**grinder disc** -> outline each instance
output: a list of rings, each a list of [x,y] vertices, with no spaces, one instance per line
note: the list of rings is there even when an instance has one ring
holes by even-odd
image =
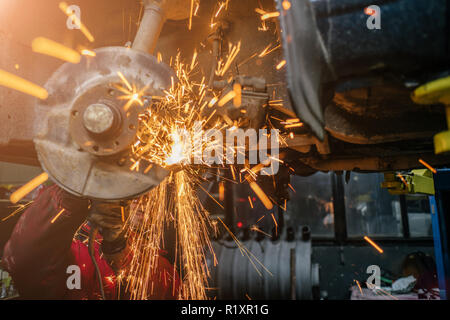
[[[35,136],[34,141],[40,163],[53,181],[72,194],[93,199],[110,200],[127,199],[135,197],[158,185],[167,176],[168,171],[156,165],[145,174],[146,165],[141,165],[139,171],[130,171],[131,162],[128,155],[131,145],[134,141],[138,124],[139,104],[135,103],[125,110],[126,100],[120,100],[116,97],[124,94],[116,87],[122,82],[117,72],[121,72],[131,85],[135,85],[138,90],[146,87],[145,96],[163,96],[163,90],[171,86],[171,77],[175,78],[172,69],[149,54],[122,47],[107,47],[96,50],[96,57],[83,57],[79,64],[66,63],[59,68],[46,83],[45,87],[50,94],[47,100],[38,102],[35,111],[36,119]]]

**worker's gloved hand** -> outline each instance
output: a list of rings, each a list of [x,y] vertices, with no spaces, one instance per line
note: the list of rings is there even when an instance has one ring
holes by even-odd
[[[99,228],[103,238],[101,249],[106,259],[110,264],[113,269],[117,272],[125,267],[130,262],[130,250],[127,245],[126,230],[123,229],[124,223],[128,212],[129,202],[120,201],[112,202],[92,201],[88,220]],[[122,210],[124,214],[122,215]]]
[[[90,203],[89,199],[80,197],[72,194],[59,187],[55,185],[51,188],[51,197],[59,199],[58,207],[63,208],[72,212],[79,213],[85,213],[88,211],[89,203]]]
[[[88,219],[90,222],[98,226],[105,242],[113,242],[117,240],[121,235],[123,231],[124,217],[122,217],[122,209],[125,216],[126,209],[127,204],[120,201],[109,202],[97,201],[92,201],[92,202]]]

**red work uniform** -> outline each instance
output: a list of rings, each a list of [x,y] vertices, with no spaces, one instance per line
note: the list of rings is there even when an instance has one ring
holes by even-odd
[[[72,195],[54,185],[43,189],[35,200],[19,219],[9,240],[5,245],[2,263],[11,275],[22,299],[100,299],[100,290],[95,270],[88,251],[87,242],[74,239],[74,234],[85,221],[88,214],[88,200],[79,198]],[[118,293],[119,287],[116,275],[106,259],[99,254],[100,246],[96,241],[95,248],[95,257],[102,276],[104,291],[106,299],[127,298],[127,293]],[[149,299],[176,299],[181,281],[175,272],[175,279],[158,277],[151,279],[153,292]],[[70,265],[76,265],[80,268],[81,276],[81,289],[69,289],[67,285],[67,278],[72,275],[66,271]],[[158,268],[154,274],[167,276],[174,274],[173,267],[166,258],[159,255]],[[57,219],[53,220],[63,208],[64,210]],[[129,266],[125,264],[121,268],[126,271]]]

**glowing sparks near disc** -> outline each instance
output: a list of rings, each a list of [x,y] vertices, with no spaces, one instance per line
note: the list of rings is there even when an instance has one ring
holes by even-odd
[[[129,91],[132,91],[133,90],[132,87],[128,81],[125,77],[122,72],[118,71],[117,73],[120,78],[122,81],[127,87]]]

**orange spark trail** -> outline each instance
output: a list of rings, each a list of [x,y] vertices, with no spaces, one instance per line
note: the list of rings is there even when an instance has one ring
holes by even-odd
[[[242,87],[239,83],[235,83],[233,86],[233,90],[235,94],[235,95],[233,98],[233,105],[236,107],[240,107],[242,103]]]
[[[286,62],[286,60],[282,60],[276,67],[277,70],[279,70],[283,67],[285,66]]]
[[[364,240],[365,240],[370,244],[378,251],[381,253],[383,253],[383,250],[374,242],[368,237],[366,236],[364,236]]]
[[[64,207],[63,209],[59,211],[59,212],[51,221],[52,225],[54,223],[65,210]]]
[[[275,231],[277,235],[277,231],[278,225],[273,213],[271,213],[271,216],[274,222],[275,226],[276,230],[275,228],[276,231]]]
[[[118,71],[117,73],[119,76],[121,80],[122,80],[129,90],[129,91],[133,91],[132,87],[128,81],[122,73],[123,72]]]
[[[301,123],[295,123],[286,125],[285,126],[286,129],[298,127],[301,127],[305,124]]]
[[[229,91],[226,95],[222,97],[218,103],[218,106],[221,107],[225,105],[225,104],[231,100],[236,96],[236,92],[234,91]]]
[[[219,200],[222,201],[223,201],[225,197],[224,192],[225,194],[224,182],[220,182],[219,185]]]
[[[45,172],[34,178],[27,183],[11,194],[10,199],[10,201],[14,204],[18,202],[24,197],[37,187],[48,180],[49,176]]]
[[[278,12],[269,12],[271,13],[266,13],[261,16],[261,20],[265,20],[271,18],[277,17],[281,14]]]
[[[408,183],[407,182],[401,174],[400,173],[396,175],[398,176],[396,177],[399,177],[404,185],[407,187],[408,187]]]
[[[249,183],[250,186],[255,193],[256,194],[267,209],[270,210],[273,208],[273,204],[264,192],[259,186],[257,183],[248,179]]]
[[[220,12],[224,6],[225,3],[222,2],[219,7],[217,13],[216,11],[215,17],[217,18]]]
[[[424,160],[420,159],[418,161],[432,172],[435,174],[437,173],[436,169],[434,168],[426,162]]]
[[[192,19],[194,7],[194,0],[191,0],[190,9],[189,21],[188,28],[189,32],[192,28]]]
[[[254,208],[253,205],[252,201],[250,196],[248,196],[248,198],[250,205],[252,209]]]
[[[47,90],[31,82],[10,73],[0,69],[0,85],[6,87],[10,88],[38,98],[43,100],[47,99],[48,95]]]
[[[212,98],[208,104],[209,107],[211,107],[215,105],[215,103],[219,100],[215,97],[213,98]]]
[[[76,64],[80,62],[81,58],[80,54],[76,51],[61,44],[52,40],[42,37],[36,37],[32,42],[32,48],[33,52],[34,52],[46,55],[57,58],[61,60]]]
[[[362,296],[363,295],[364,295],[362,291],[362,289],[358,280],[353,280],[356,282]]]

